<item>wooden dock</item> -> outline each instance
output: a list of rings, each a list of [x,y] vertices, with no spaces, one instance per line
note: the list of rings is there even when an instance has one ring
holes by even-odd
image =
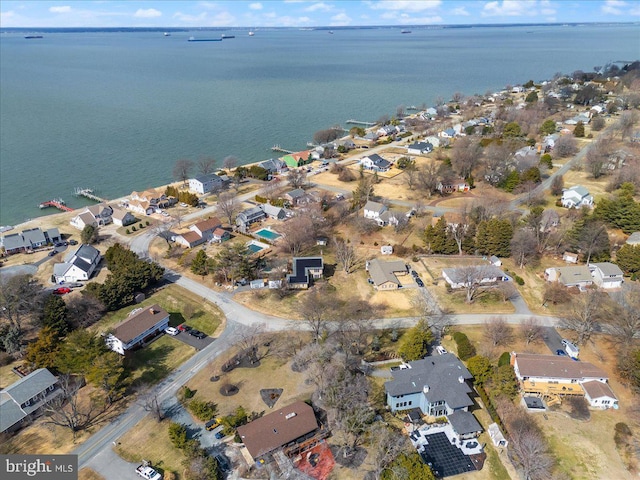
[[[369,127],[374,126],[377,124],[375,122],[371,122],[361,121],[353,119],[350,119],[345,122],[347,124],[361,125]]]
[[[276,144],[272,147],[271,148],[272,151],[285,153],[290,154],[294,153],[293,151],[282,148],[281,146]]]
[[[66,206],[65,202],[61,199],[53,199],[48,201],[47,201],[40,204],[39,207],[41,209],[52,207],[56,208],[62,211],[69,212],[73,211],[74,209],[67,206]]]
[[[76,187],[74,191],[74,195],[84,197],[95,201],[101,203],[106,203],[107,200],[96,195],[95,194],[93,189],[87,188]]]

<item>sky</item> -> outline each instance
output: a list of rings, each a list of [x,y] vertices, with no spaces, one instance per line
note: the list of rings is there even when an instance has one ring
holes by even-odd
[[[228,1],[155,0],[151,1],[68,0],[54,1],[24,0],[0,0],[0,27],[227,27],[303,27],[326,26],[407,25],[530,23],[619,22],[640,21],[640,0],[492,0],[416,0],[410,1],[394,0],[386,1],[370,0],[308,1],[296,0]]]

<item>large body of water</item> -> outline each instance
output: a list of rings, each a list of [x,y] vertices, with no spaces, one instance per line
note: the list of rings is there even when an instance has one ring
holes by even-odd
[[[271,157],[270,147],[275,143],[290,149],[302,149],[316,131],[353,118],[372,121],[384,114],[393,115],[398,105],[433,104],[437,97],[450,98],[455,91],[471,94],[502,89],[505,85],[550,78],[557,72],[587,71],[610,61],[640,59],[640,31],[637,25],[595,26],[574,27],[555,26],[447,29],[413,29],[413,33],[402,35],[399,29],[338,30],[331,36],[327,31],[259,30],[253,38],[239,31],[235,38],[221,42],[186,42],[191,33],[178,31],[168,37],[152,32],[45,33],[42,39],[27,40],[19,33],[0,34],[0,224],[14,224],[43,213],[36,206],[42,201],[62,196],[72,208],[87,204],[71,196],[75,186],[92,187],[104,198],[117,198],[133,191],[170,182],[176,159],[223,158],[232,154],[246,164]],[[221,32],[196,32],[197,37],[218,36]]]

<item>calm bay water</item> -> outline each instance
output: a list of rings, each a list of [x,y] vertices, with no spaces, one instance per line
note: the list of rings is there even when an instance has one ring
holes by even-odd
[[[272,157],[269,148],[275,143],[290,149],[303,149],[315,131],[352,119],[374,121],[384,114],[393,115],[398,105],[433,104],[437,97],[450,98],[455,91],[471,94],[502,89],[505,85],[550,78],[556,72],[586,71],[610,61],[640,59],[640,31],[637,25],[618,26],[469,28],[465,29],[414,29],[410,35],[401,35],[399,29],[339,30],[330,36],[326,31],[264,30],[249,38],[244,31],[223,42],[186,42],[191,33],[177,32],[168,37],[148,32],[106,33],[45,33],[43,39],[25,40],[21,34],[0,34],[0,224],[14,224],[42,214],[37,205],[42,201],[61,196],[73,208],[87,203],[71,196],[75,186],[92,187],[103,197],[112,198],[172,181],[172,169],[177,159],[222,158],[233,154],[244,164]],[[196,32],[198,38],[217,37],[221,32]]]

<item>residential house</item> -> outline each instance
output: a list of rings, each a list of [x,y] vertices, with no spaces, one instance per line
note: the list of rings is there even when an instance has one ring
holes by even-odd
[[[454,180],[444,180],[438,183],[437,187],[436,187],[439,192],[443,194],[458,192],[468,192],[471,188],[469,184],[465,180],[461,179],[456,179]]]
[[[376,130],[376,134],[380,137],[388,136],[393,135],[397,133],[397,130],[395,126],[391,125],[384,125],[382,126]]]
[[[562,259],[567,263],[577,264],[578,262],[578,255],[579,254],[567,251],[563,253]]]
[[[488,285],[503,281],[508,281],[508,276],[500,269],[492,265],[481,265],[483,266],[468,267],[448,268],[442,269],[442,275],[445,281],[454,289],[466,287],[470,283]]]
[[[563,190],[561,201],[562,206],[568,208],[578,208],[584,206],[593,206],[593,197],[585,187],[577,185]]]
[[[377,172],[387,172],[391,166],[391,162],[383,158],[377,154],[373,154],[368,156],[361,159],[360,163],[363,167],[365,169]]]
[[[126,205],[127,208],[133,212],[140,215],[150,215],[156,212],[156,208],[149,203],[151,202],[146,201],[134,200],[130,200]]]
[[[492,265],[498,267],[502,265],[502,262],[497,256],[493,255],[489,257],[488,260],[491,266]]]
[[[270,159],[259,163],[260,167],[265,169],[271,175],[280,174],[288,170],[287,164],[283,160],[275,158]]]
[[[364,207],[363,212],[364,218],[378,220],[383,213],[389,209],[386,206],[380,203],[372,201],[367,201]]]
[[[407,213],[396,210],[384,210],[379,216],[376,220],[379,226],[383,227],[388,225],[392,225],[394,226],[398,225],[401,220],[405,217],[407,217]]]
[[[610,289],[621,288],[623,281],[624,283],[622,270],[615,264],[608,262],[603,262],[599,263],[589,263],[588,267],[593,278],[593,282],[599,287],[605,289]]]
[[[47,368],[41,368],[32,372],[6,388],[0,391],[0,433],[11,432],[18,430],[22,424],[38,415],[43,407],[63,393],[58,384],[58,380]]]
[[[482,433],[483,429],[475,417],[471,412],[462,410],[455,411],[447,417],[455,433],[460,440],[475,438],[479,436]]]
[[[202,244],[206,241],[201,235],[194,231],[190,230],[190,231],[180,234],[175,237],[175,242],[187,248],[192,248]]]
[[[148,202],[150,206],[154,208],[154,210],[157,209],[167,208],[173,202],[165,193],[158,189],[149,189],[143,192],[133,192],[130,196],[130,201]]]
[[[373,286],[376,290],[394,290],[399,288],[402,286],[398,276],[403,276],[408,274],[407,266],[404,262],[399,260],[393,261],[384,261],[377,259],[373,259],[367,262],[366,267]]]
[[[298,188],[285,193],[283,196],[284,199],[290,202],[291,206],[298,206],[305,205],[309,203],[314,199],[302,189]]]
[[[379,138],[379,136],[376,132],[372,131],[368,131],[364,137],[364,139],[369,141],[374,142]]]
[[[236,218],[236,224],[241,231],[246,231],[247,227],[254,223],[262,220],[266,218],[266,214],[260,206],[256,206],[245,210],[239,213]]]
[[[111,206],[104,203],[100,203],[86,207],[85,211],[89,211],[97,221],[99,225],[106,225],[112,222],[113,209]]]
[[[280,220],[284,220],[286,217],[286,212],[283,208],[279,207],[266,203],[260,205],[266,216],[271,219]]]
[[[408,146],[407,147],[407,153],[411,155],[421,155],[429,153],[432,151],[434,146],[428,142],[415,142]]]
[[[220,176],[214,173],[208,173],[210,174],[202,175],[198,176],[189,180],[189,190],[201,195],[221,190],[224,186],[225,182]]]
[[[102,257],[99,251],[92,246],[87,244],[81,244],[75,251],[69,252],[63,263],[55,263],[53,269],[53,277],[56,283],[85,281],[89,280],[100,262]]]
[[[438,133],[438,137],[443,138],[452,138],[454,137],[456,133],[454,129],[453,128],[449,128],[447,129],[442,131]]]
[[[95,228],[99,227],[99,223],[95,216],[90,211],[86,210],[85,211],[77,215],[70,220],[70,225],[79,230],[83,230],[87,226],[91,226]]]
[[[16,233],[0,237],[0,247],[3,247],[6,255],[35,250],[55,242],[60,241],[61,237],[58,228],[53,228],[43,231],[38,227],[25,230],[20,233]]]
[[[121,208],[115,207],[113,209],[112,220],[115,225],[122,226],[127,226],[135,223],[136,219],[131,213],[126,210]]]
[[[305,402],[298,401],[292,404],[265,415],[237,428],[237,433],[254,462],[259,465],[270,462],[272,458],[271,454],[280,449],[287,451],[289,447],[293,447],[314,437],[319,428],[313,408]]]
[[[157,304],[156,304],[152,306],[140,309],[136,309],[131,312],[129,317],[112,328],[111,333],[107,334],[105,341],[108,347],[114,351],[122,355],[126,352],[143,346],[165,330],[169,324],[169,314]]]
[[[436,136],[429,136],[425,138],[425,142],[430,144],[433,145],[433,148],[437,148],[441,146],[441,139]]]
[[[555,142],[559,139],[561,135],[558,133],[554,133],[544,137],[543,142],[544,151],[547,152],[551,150],[555,147]]]
[[[310,287],[314,280],[322,278],[323,272],[323,257],[294,257],[292,264],[292,274],[287,274],[287,279],[288,287],[294,289],[306,289]]]
[[[49,229],[44,231],[44,234],[46,239],[48,243],[53,244],[57,242],[61,241],[62,237],[60,233],[58,228],[51,228]]]
[[[21,233],[13,233],[15,234],[6,235],[1,238],[2,247],[4,248],[4,252],[8,255],[23,252],[31,249],[31,246],[26,243],[24,238]]]
[[[449,353],[441,355],[432,356],[405,364],[407,368],[402,368],[392,371],[393,380],[386,382],[385,387],[387,404],[393,412],[415,408],[419,408],[424,415],[429,415],[434,417],[451,415],[455,412],[468,410],[474,403],[472,399],[473,390],[469,383],[474,378],[461,361],[454,354]]]
[[[214,242],[220,243],[230,239],[230,233],[226,230],[220,227],[215,229],[213,233],[212,240]]]
[[[511,352],[511,363],[522,390],[525,394],[542,395],[548,398],[576,395],[585,396],[592,407],[605,408],[613,407],[618,401],[608,384],[608,374],[598,367],[588,362],[574,360],[566,356],[530,354]],[[592,382],[599,382],[599,386]]]
[[[216,217],[213,217],[206,220],[198,222],[190,226],[190,230],[196,233],[205,241],[213,240],[213,233],[217,228],[221,227],[222,223],[220,219]]]
[[[545,271],[545,279],[550,282],[558,282],[566,287],[577,287],[582,289],[593,284],[593,278],[587,266],[583,265],[577,265],[579,266],[556,267],[547,268]]]
[[[591,120],[590,113],[591,112],[584,112],[569,119],[564,122],[567,125],[575,125],[580,122],[585,125],[589,124],[590,120]]]
[[[640,245],[640,232],[633,232],[627,239],[625,243],[633,246]]]
[[[348,151],[352,150],[356,148],[356,145],[354,141],[350,138],[346,138],[344,139],[336,140],[336,141],[332,143],[336,151],[339,147],[343,147]]]
[[[308,150],[298,152],[289,154],[288,154],[280,158],[290,168],[297,168],[304,165],[311,163],[312,159],[311,154],[312,153]]]
[[[49,243],[44,233],[40,228],[36,227],[31,229],[23,230],[22,235],[26,243],[30,245],[32,249],[40,248],[45,246]]]

